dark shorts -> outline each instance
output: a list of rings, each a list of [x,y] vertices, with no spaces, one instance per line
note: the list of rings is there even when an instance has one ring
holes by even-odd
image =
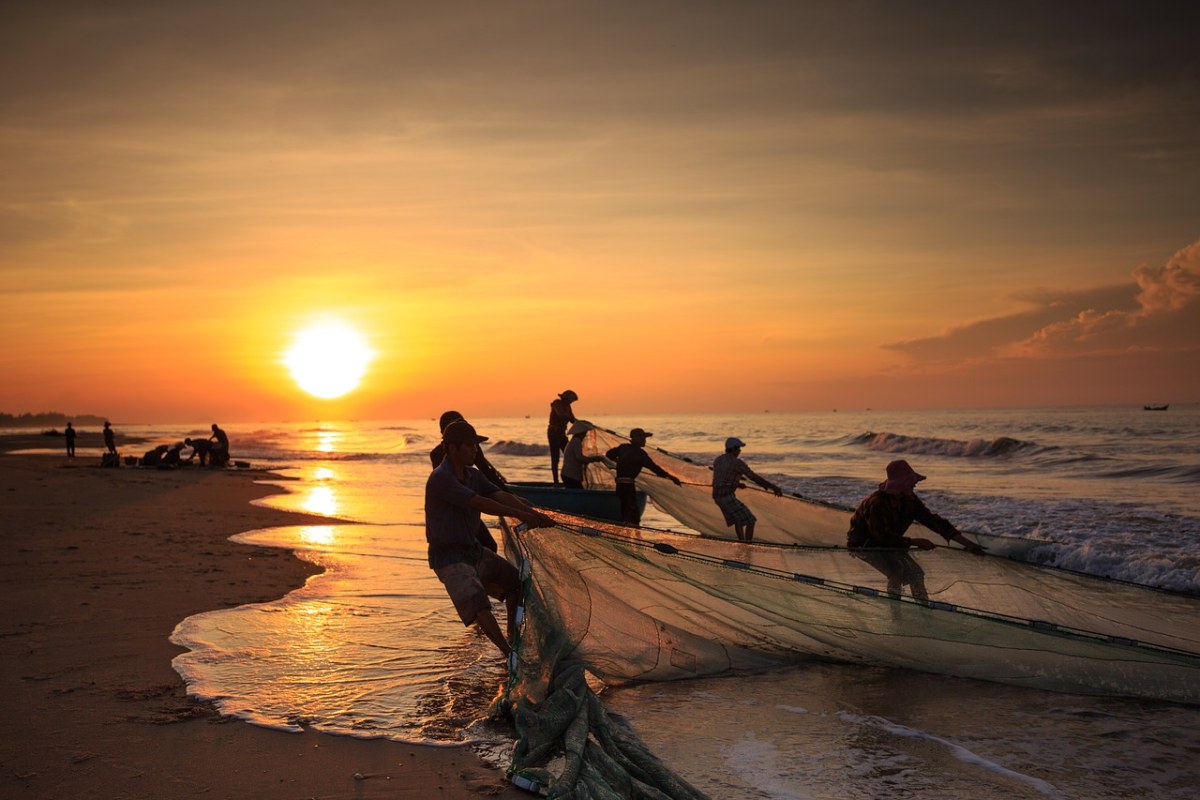
[[[904,586],[910,586],[914,597],[923,599],[928,595],[924,582],[926,573],[907,550],[849,549],[849,550],[850,555],[867,563],[886,577],[888,592],[896,593]]]
[[[745,526],[756,523],[756,518],[746,505],[739,500],[733,494],[713,499],[723,513],[726,526],[732,526],[736,524]]]
[[[477,563],[456,562],[436,569],[435,573],[444,586],[464,625],[474,624],[480,611],[492,609],[489,596],[503,600],[520,591],[520,572],[504,558],[490,551],[485,551]]]

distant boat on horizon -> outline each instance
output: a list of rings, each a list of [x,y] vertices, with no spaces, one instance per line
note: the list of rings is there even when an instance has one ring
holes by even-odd
[[[1163,411],[1168,410],[1170,404],[1152,405],[1143,405],[1143,410],[1150,411]]]

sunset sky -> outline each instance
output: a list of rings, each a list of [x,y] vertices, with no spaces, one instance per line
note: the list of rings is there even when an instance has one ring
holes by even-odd
[[[1200,14],[1194,4],[1131,2],[305,2],[69,2],[9,0],[0,6],[0,411],[94,413],[129,422],[428,417],[452,406],[472,416],[542,414],[555,394],[574,388],[579,414],[1200,401]],[[308,396],[290,376],[283,357],[301,330],[334,320],[359,331],[374,354],[359,389],[331,401]]]

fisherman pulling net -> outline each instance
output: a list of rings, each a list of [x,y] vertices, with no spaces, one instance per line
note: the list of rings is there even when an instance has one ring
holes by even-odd
[[[879,548],[865,552],[844,548],[851,510],[763,491],[747,497],[760,521],[754,543],[734,542],[709,492],[710,471],[660,450],[653,456],[680,484],[644,472],[636,481],[663,508],[701,533],[630,527],[549,511],[554,528],[505,528],[505,555],[523,569],[524,617],[505,701],[516,722],[520,740],[511,764],[515,784],[546,788],[552,797],[701,797],[649,754],[627,727],[607,714],[584,680],[587,675],[605,684],[681,679],[771,668],[814,659],[903,668],[1054,691],[1135,697],[1200,705],[1200,598],[1003,558],[977,557],[956,546],[903,552],[921,574],[921,591],[904,597],[870,555],[902,552]],[[608,432],[592,431],[586,450],[603,453],[621,439]],[[612,479],[609,471],[593,463],[589,483],[594,487]],[[991,536],[988,545],[1002,552],[1004,540]],[[1021,539],[1006,554],[1021,553]]]
[[[787,493],[779,494],[749,485],[737,496],[757,517],[754,540],[758,542],[839,547],[845,546],[848,522],[852,509]],[[713,471],[709,467],[653,447],[653,460],[670,474],[681,479],[678,484],[647,471],[640,472],[636,480],[637,487],[651,497],[656,506],[702,536],[734,540],[735,535],[712,496]],[[1034,560],[1034,551],[1047,543],[1019,538],[972,533],[989,554],[1022,560]],[[589,456],[602,455],[629,440],[625,437],[603,428],[593,428],[584,440],[583,451]],[[614,488],[612,471],[601,462],[587,465],[588,486]],[[922,536],[930,533],[917,525],[913,536]]]

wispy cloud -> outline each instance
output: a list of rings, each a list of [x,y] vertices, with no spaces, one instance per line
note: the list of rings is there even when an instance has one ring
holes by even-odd
[[[914,362],[927,364],[973,362],[997,358],[1051,358],[1069,355],[1098,355],[1135,352],[1169,352],[1192,347],[1200,340],[1200,241],[1176,253],[1165,265],[1154,267],[1144,264],[1133,269],[1131,283],[1063,292],[1036,290],[1021,293],[1016,298],[1031,305],[1029,309],[1009,315],[980,320],[949,330],[938,336],[885,344],[884,348],[908,355]]]

